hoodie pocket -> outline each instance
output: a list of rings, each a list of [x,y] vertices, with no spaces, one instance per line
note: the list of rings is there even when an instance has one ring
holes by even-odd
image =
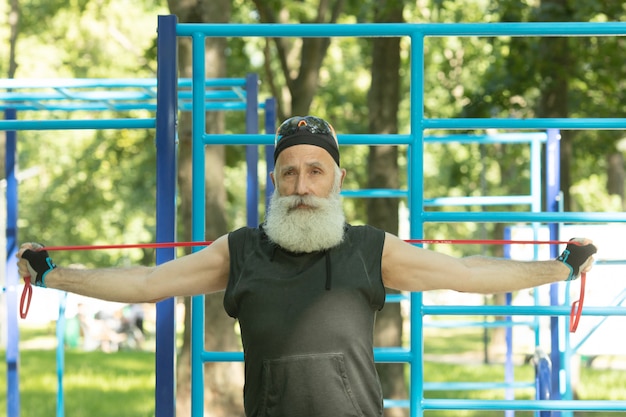
[[[263,361],[263,400],[261,417],[364,417],[351,388],[346,369],[343,354],[320,354],[302,355]]]

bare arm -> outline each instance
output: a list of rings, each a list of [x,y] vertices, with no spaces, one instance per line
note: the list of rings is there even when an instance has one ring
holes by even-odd
[[[383,280],[386,287],[406,291],[421,291],[441,289],[448,289],[457,291],[488,294],[513,291],[526,288],[530,288],[549,283],[566,280],[570,272],[568,267],[559,261],[518,261],[477,256],[457,258],[410,245],[392,234],[386,234],[382,262]],[[583,272],[589,271],[593,261],[592,256],[579,268]]]
[[[45,283],[47,287],[58,289],[104,300],[129,303],[154,302],[174,296],[183,296],[209,293],[224,290],[227,284],[229,269],[229,259],[228,238],[225,234],[205,249],[154,267],[139,266],[124,268],[109,268],[85,270],[57,267],[46,275]],[[35,276],[36,272],[32,269],[27,261],[21,257],[25,250],[33,248],[33,244],[23,244],[18,253],[18,268],[21,276]]]

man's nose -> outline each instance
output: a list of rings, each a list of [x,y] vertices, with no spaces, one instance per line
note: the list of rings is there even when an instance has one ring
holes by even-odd
[[[297,178],[295,185],[295,193],[298,195],[305,195],[309,194],[309,183],[306,177],[306,175],[298,175]]]

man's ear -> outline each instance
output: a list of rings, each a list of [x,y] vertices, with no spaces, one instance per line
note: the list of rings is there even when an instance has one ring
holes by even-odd
[[[343,186],[343,183],[347,174],[347,173],[346,169],[341,168],[341,173],[340,188],[344,187]]]
[[[272,171],[269,172],[270,178],[274,187],[276,186],[274,175],[274,172]]]

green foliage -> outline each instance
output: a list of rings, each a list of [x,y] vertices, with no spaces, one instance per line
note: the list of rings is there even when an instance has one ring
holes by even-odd
[[[23,138],[19,143],[20,165],[28,172],[34,169],[37,175],[23,181],[20,185],[20,202],[21,214],[19,224],[21,241],[37,240],[52,245],[130,243],[154,241],[155,225],[155,152],[153,132],[123,131],[99,131],[85,137],[83,132],[41,132]],[[148,252],[137,251],[63,252],[54,255],[59,264],[78,263],[101,266],[124,263],[151,263],[152,259]]]
[[[33,0],[21,2],[21,19],[17,58],[19,66],[17,76],[21,78],[86,77],[131,77],[153,75],[156,67],[145,60],[145,52],[156,37],[156,15],[167,13],[162,4],[147,1],[137,2],[107,0],[103,1],[78,0],[70,2]]]
[[[480,117],[521,118],[538,117],[541,104],[539,100],[547,80],[540,75],[540,67],[567,75],[569,90],[567,96],[559,98],[567,103],[568,117],[622,117],[626,112],[624,79],[626,75],[620,52],[624,48],[624,37],[572,37],[565,40],[572,62],[542,62],[540,39],[531,37],[515,38],[427,38],[425,45],[425,113],[427,117]],[[446,195],[478,195],[485,190],[490,195],[513,195],[527,192],[522,185],[528,178],[527,154],[520,148],[503,153],[501,148],[492,148],[482,157],[454,146],[449,152],[431,147],[425,157],[427,162],[425,191],[430,197]],[[432,2],[430,7],[417,7],[410,11],[412,21],[465,22],[511,22],[540,21],[573,12],[575,21],[625,21],[623,6],[594,3],[583,7],[576,2],[567,2],[568,10],[547,10],[549,2],[502,0],[489,2],[489,8],[480,2]],[[573,134],[572,189],[575,209],[584,211],[620,209],[619,197],[608,195],[606,191],[607,169],[605,155],[616,151],[618,142],[625,136],[623,131],[584,130]],[[450,237],[457,234],[467,236],[472,230],[471,225],[427,225],[427,232]],[[477,186],[479,176],[487,187],[483,191]]]
[[[52,245],[93,244],[151,242],[155,240],[155,183],[156,173],[153,131],[23,131],[18,134],[18,161],[20,169],[27,177],[19,184],[19,241],[37,240]],[[81,0],[69,2],[27,1],[21,3],[22,12],[17,55],[19,78],[133,78],[154,76],[155,62],[146,61],[156,36],[156,15],[166,13],[164,5],[149,1],[138,2]],[[61,253],[54,254],[57,262],[62,265],[73,263],[91,266],[123,265],[129,263],[153,264],[153,250],[138,250]],[[69,113],[26,112],[18,116],[23,119],[38,119],[151,117],[144,112],[117,114],[81,112]]]
[[[598,174],[593,174],[580,180],[573,186],[571,191],[574,201],[574,209],[578,211],[599,212],[617,212],[622,211],[622,201],[620,197],[616,195],[608,195],[605,193],[595,193],[591,190],[600,190],[605,189],[606,177]]]
[[[154,173],[153,132],[20,132],[19,159],[21,169],[38,168],[38,177],[23,181],[20,193],[20,240],[34,238],[49,244],[150,241],[154,235]],[[135,77],[154,76],[156,14],[167,13],[165,2],[109,0],[67,2],[32,0],[23,2],[18,55],[20,77]],[[425,42],[425,113],[427,117],[536,117],[540,90],[538,38],[430,38]],[[425,197],[443,196],[512,195],[528,193],[529,155],[526,146],[428,145],[425,154]],[[620,37],[582,38],[569,38],[567,45],[576,61],[556,69],[568,72],[570,91],[567,100],[571,117],[621,117],[626,111],[623,58],[624,39]],[[371,44],[369,39],[333,38],[320,74],[320,86],[309,111],[331,121],[339,133],[368,133],[367,95],[370,87]],[[404,17],[407,22],[465,22],[534,21],[560,13],[531,0],[431,1],[406,3]],[[573,199],[579,209],[605,208],[618,209],[621,203],[604,192],[606,180],[605,153],[614,152],[625,133],[609,131],[580,131],[574,136]],[[286,84],[271,40],[252,38],[230,38],[226,52],[229,76],[242,77],[249,72],[259,73],[261,101],[271,96],[270,81],[282,92]],[[227,148],[228,215],[230,226],[241,225],[244,219],[245,179],[244,147]],[[607,0],[578,4],[570,10],[579,21],[625,20],[626,16],[621,3]],[[363,188],[367,181],[366,147],[346,147],[342,147],[342,164],[349,170],[345,189]],[[130,252],[106,254],[63,254],[67,261],[92,265],[133,262],[150,262],[152,252]],[[318,7],[305,2],[293,3],[274,1],[266,5],[292,22],[313,21]],[[404,93],[400,107],[400,132],[408,133],[411,108],[409,101],[409,40],[403,39],[401,78]],[[372,22],[372,4],[348,1],[339,23]],[[433,237],[493,232],[474,225],[428,225],[427,230]],[[260,19],[253,2],[233,1],[233,22],[258,23]],[[345,201],[350,222],[366,222],[363,200]],[[244,120],[241,112],[227,113],[227,132],[243,132]],[[518,210],[526,207],[493,207],[489,210]],[[64,117],[68,115],[24,115],[24,117]],[[288,65],[298,65],[298,58],[291,56]],[[406,167],[405,148],[401,151],[401,163]],[[94,117],[90,113],[70,117]],[[297,44],[297,40],[287,38],[285,42]],[[407,187],[405,173],[401,185]]]

